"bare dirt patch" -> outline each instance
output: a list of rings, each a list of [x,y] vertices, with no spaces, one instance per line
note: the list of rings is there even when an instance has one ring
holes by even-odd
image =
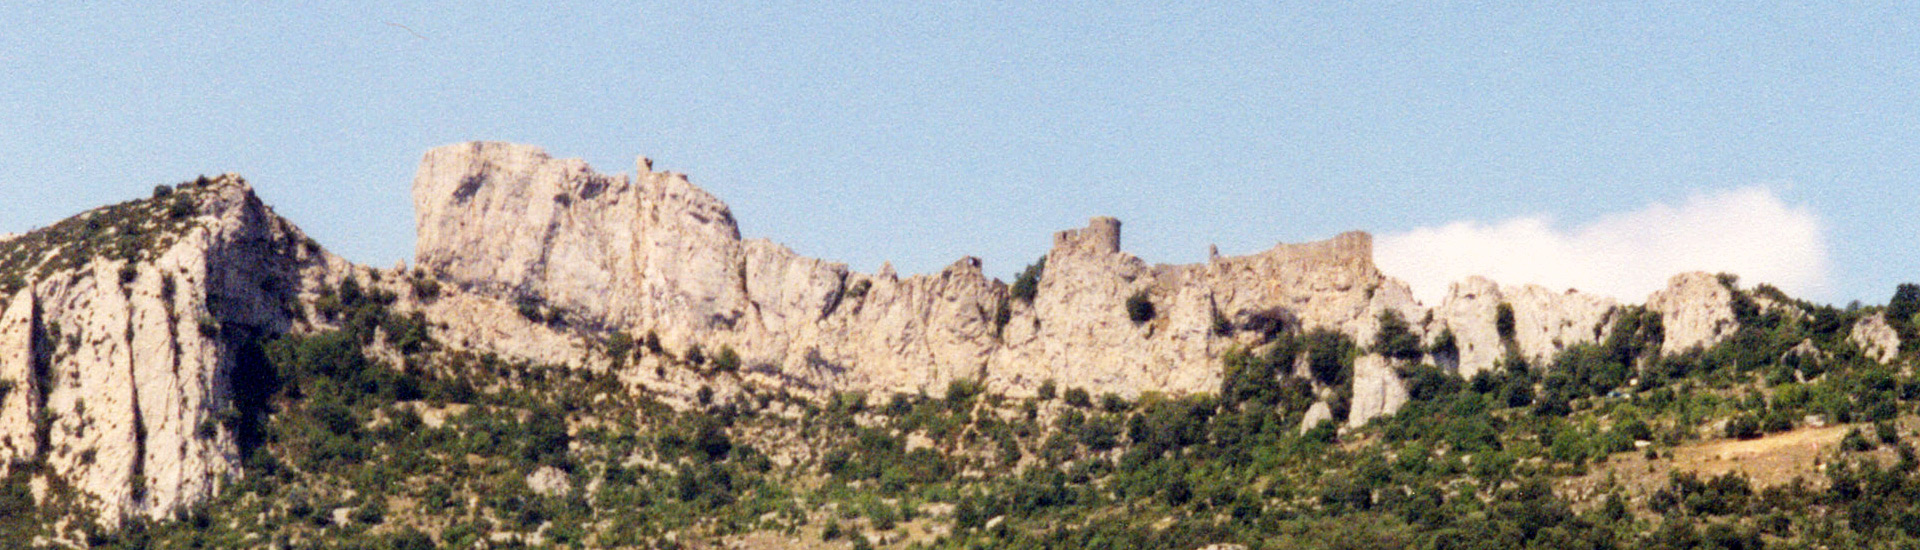
[[[1855,424],[1798,429],[1751,440],[1722,439],[1686,444],[1661,452],[1659,458],[1647,459],[1643,450],[1613,454],[1605,463],[1595,464],[1587,475],[1567,479],[1559,484],[1562,494],[1575,501],[1588,501],[1603,497],[1613,487],[1623,488],[1628,495],[1645,495],[1664,487],[1674,472],[1691,472],[1705,479],[1736,472],[1746,477],[1755,489],[1787,484],[1798,478],[1810,483],[1816,481],[1846,434]]]

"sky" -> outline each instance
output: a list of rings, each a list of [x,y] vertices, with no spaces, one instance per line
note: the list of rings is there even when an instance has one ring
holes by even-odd
[[[1153,263],[1203,262],[1210,244],[1236,255],[1359,229],[1374,233],[1379,266],[1431,303],[1465,275],[1602,292],[1636,303],[1677,270],[1730,271],[1821,303],[1885,303],[1897,283],[1920,280],[1920,158],[1920,8],[1905,3],[1796,5],[1592,3],[1569,7],[1430,2],[1296,4],[1271,2],[1146,5],[1110,2],[737,4],[499,3],[331,3],[318,8],[264,2],[76,3],[9,6],[0,34],[0,232],[20,232],[202,174],[242,173],[267,202],[331,250],[355,261],[385,267],[413,256],[411,180],[420,155],[433,146],[479,139],[532,143],[610,173],[632,172],[640,155],[728,201],[745,233],[868,272],[889,261],[903,273],[932,273],[969,254],[1005,280],[1047,251],[1052,233],[1106,214],[1124,220],[1123,249]]]

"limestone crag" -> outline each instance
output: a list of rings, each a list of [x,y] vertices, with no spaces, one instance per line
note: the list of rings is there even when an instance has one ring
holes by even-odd
[[[806,258],[765,240],[742,241],[728,207],[678,174],[654,172],[643,158],[637,177],[596,175],[578,160],[552,159],[536,147],[473,142],[427,152],[415,183],[419,267],[464,288],[500,299],[542,303],[577,325],[653,334],[670,350],[734,348],[746,361],[749,375],[776,380],[790,387],[911,392],[935,389],[953,379],[982,377],[995,390],[1021,395],[1050,378],[1063,386],[1130,395],[1150,390],[1179,393],[1210,391],[1218,385],[1217,356],[1229,346],[1252,342],[1261,326],[1328,327],[1370,339],[1380,311],[1392,309],[1410,317],[1422,313],[1405,284],[1382,276],[1372,264],[1370,236],[1353,232],[1319,244],[1281,245],[1261,253],[1191,265],[1150,265],[1120,250],[1120,223],[1107,217],[1057,235],[1033,303],[1010,299],[1007,285],[984,275],[979,260],[965,257],[935,275],[853,274],[844,265]],[[1144,291],[1159,314],[1143,323],[1127,317],[1126,298]]]
[[[1555,292],[1537,285],[1502,287],[1490,280],[1477,276],[1452,284],[1447,297],[1435,308],[1427,332],[1436,335],[1443,331],[1451,331],[1455,338],[1457,350],[1457,372],[1468,377],[1496,366],[1506,352],[1506,342],[1498,331],[1497,320],[1500,304],[1506,304],[1513,313],[1513,345],[1520,357],[1534,364],[1544,364],[1567,346],[1597,341],[1608,327],[1617,305],[1611,298],[1573,291]]]
[[[114,524],[125,514],[163,515],[212,495],[225,475],[236,473],[239,456],[234,434],[218,419],[233,403],[229,380],[238,352],[232,342],[258,334],[284,332],[298,315],[302,281],[345,264],[323,254],[292,226],[271,213],[236,176],[183,185],[169,197],[105,207],[5,243],[3,271],[22,276],[26,286],[10,296],[0,323],[0,380],[9,387],[0,404],[0,468],[39,462],[39,471],[78,489],[79,504],[97,511]]]
[[[1732,307],[1732,290],[1715,275],[1702,272],[1690,272],[1675,275],[1670,278],[1667,288],[1650,295],[1646,303],[1646,309],[1661,313],[1665,338],[1661,348],[1662,353],[1675,353],[1696,347],[1708,347],[1731,335],[1738,327]]]
[[[1367,354],[1356,359],[1353,368],[1353,393],[1347,425],[1354,427],[1360,426],[1374,418],[1394,413],[1409,400],[1409,396],[1406,387],[1401,381],[1390,360],[1378,354]]]
[[[599,175],[577,159],[553,159],[536,146],[467,142],[427,152],[413,186],[419,232],[417,259],[420,268],[463,289],[467,297],[428,309],[458,341],[524,359],[561,363],[582,355],[585,344],[565,327],[655,335],[670,352],[733,348],[744,361],[744,376],[799,391],[854,390],[889,392],[936,391],[950,380],[979,378],[995,391],[1024,396],[1044,382],[1124,395],[1213,391],[1219,385],[1218,357],[1230,347],[1254,345],[1273,330],[1331,328],[1369,345],[1385,311],[1400,315],[1426,343],[1451,331],[1458,353],[1427,358],[1467,376],[1496,366],[1510,345],[1495,326],[1502,303],[1513,311],[1512,350],[1526,360],[1543,365],[1564,347],[1603,339],[1620,309],[1611,298],[1535,286],[1503,287],[1481,277],[1458,282],[1444,301],[1430,309],[1415,301],[1407,285],[1380,273],[1372,263],[1371,236],[1355,231],[1318,243],[1279,244],[1267,251],[1186,265],[1151,265],[1121,250],[1121,222],[1097,217],[1084,228],[1057,233],[1033,300],[1013,299],[1006,284],[984,275],[979,260],[965,257],[938,273],[901,277],[887,267],[875,274],[852,273],[845,265],[803,257],[769,240],[743,240],[728,206],[678,173],[656,172],[643,157],[636,177]],[[1729,290],[1712,276],[1686,273],[1647,301],[1668,326],[1665,351],[1712,343],[1733,330]],[[1368,358],[1356,366],[1352,423],[1393,412],[1407,399],[1394,364]],[[503,302],[563,320],[560,331],[502,319]],[[1150,300],[1156,315],[1133,321],[1124,305],[1135,294]],[[533,336],[538,345],[503,335]]]
[[[1853,326],[1848,339],[1859,347],[1870,358],[1882,363],[1891,362],[1897,357],[1901,343],[1898,332],[1887,322],[1885,311],[1880,311],[1860,320]]]

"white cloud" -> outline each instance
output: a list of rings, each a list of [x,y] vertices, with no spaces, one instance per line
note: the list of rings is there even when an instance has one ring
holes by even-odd
[[[1580,227],[1560,228],[1548,217],[1540,215],[1511,219],[1492,224],[1464,221],[1376,238],[1376,263],[1385,274],[1408,281],[1420,301],[1435,306],[1446,294],[1449,283],[1480,274],[1505,285],[1532,283],[1559,290],[1571,288],[1608,295],[1633,304],[1664,286],[1671,275],[1687,271],[1728,272],[1740,275],[1743,287],[1764,282],[1774,284],[1793,296],[1810,298],[1826,290],[1828,260],[1822,222],[1810,209],[1786,204],[1764,186],[1693,195],[1680,205],[1655,203],[1638,210],[1608,214]]]

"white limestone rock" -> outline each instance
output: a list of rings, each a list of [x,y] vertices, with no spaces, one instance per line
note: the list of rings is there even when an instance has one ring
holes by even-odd
[[[1303,417],[1299,430],[1303,434],[1318,426],[1322,422],[1332,420],[1332,411],[1330,405],[1324,401],[1316,401],[1308,408]]]
[[[1886,315],[1883,310],[1860,320],[1851,329],[1849,340],[1862,349],[1867,356],[1881,363],[1889,363],[1898,357],[1900,341],[1897,331],[1887,323]]]
[[[1410,317],[1421,313],[1404,284],[1381,276],[1372,264],[1370,236],[1353,232],[1319,244],[1285,245],[1251,256],[1217,258],[1198,265],[1152,266],[1120,250],[1120,223],[1108,217],[1057,235],[1037,297],[1031,304],[1008,299],[1007,285],[985,276],[978,259],[964,258],[936,274],[901,277],[886,269],[875,275],[852,273],[843,265],[802,257],[768,240],[743,241],[726,205],[677,174],[654,173],[644,160],[638,178],[596,175],[578,160],[553,159],[535,147],[477,142],[437,148],[425,155],[413,190],[420,231],[416,265],[486,300],[541,302],[563,312],[568,326],[656,334],[669,350],[733,348],[745,361],[745,376],[802,391],[848,389],[890,392],[938,391],[953,379],[982,377],[992,389],[1018,395],[1029,393],[1043,381],[1130,396],[1146,391],[1187,393],[1218,388],[1218,355],[1251,333],[1214,330],[1216,314],[1238,326],[1269,312],[1298,327],[1327,327],[1370,339],[1378,312],[1393,308]],[[446,323],[470,334],[502,332],[485,326],[496,321],[471,307]],[[1136,292],[1147,292],[1159,314],[1138,324],[1127,318],[1125,300]],[[546,346],[492,344],[495,339],[477,338],[473,344],[532,354]]]
[[[1407,402],[1409,396],[1390,359],[1376,354],[1368,354],[1355,359],[1353,378],[1353,395],[1347,423],[1348,427],[1360,427],[1375,418],[1394,413]]]
[[[1455,338],[1458,355],[1457,372],[1466,378],[1494,367],[1505,355],[1506,349],[1497,327],[1499,305],[1505,303],[1512,309],[1514,321],[1514,346],[1520,357],[1536,365],[1546,365],[1562,350],[1571,345],[1597,341],[1609,326],[1617,304],[1610,298],[1574,291],[1556,292],[1537,285],[1504,288],[1489,279],[1476,276],[1454,283],[1444,301],[1432,311],[1435,326],[1428,328],[1429,335],[1450,329]]]
[[[27,288],[14,295],[0,321],[0,378],[13,388],[0,406],[0,453],[11,459],[42,460],[40,475],[61,478],[110,525],[133,513],[157,518],[214,495],[225,476],[239,474],[235,436],[217,417],[234,402],[229,383],[238,352],[233,343],[252,335],[286,332],[295,321],[301,289],[343,263],[324,254],[261,203],[237,176],[223,177],[179,189],[169,200],[191,201],[191,216],[177,217],[160,200],[111,206],[86,213],[72,221],[89,220],[87,230],[113,239],[116,235],[140,233],[147,248],[132,249],[132,260],[93,249],[78,249],[31,234],[4,243],[28,248]],[[42,421],[50,427],[43,435],[33,428]]]
[[[526,476],[525,482],[529,489],[540,496],[563,497],[571,493],[572,487],[566,473],[552,466],[541,466]]]
[[[1675,275],[1670,279],[1667,287],[1650,295],[1646,303],[1647,310],[1661,313],[1665,336],[1661,350],[1663,354],[1675,353],[1696,347],[1710,347],[1736,331],[1738,327],[1731,307],[1732,291],[1714,275],[1702,272],[1690,272]]]

